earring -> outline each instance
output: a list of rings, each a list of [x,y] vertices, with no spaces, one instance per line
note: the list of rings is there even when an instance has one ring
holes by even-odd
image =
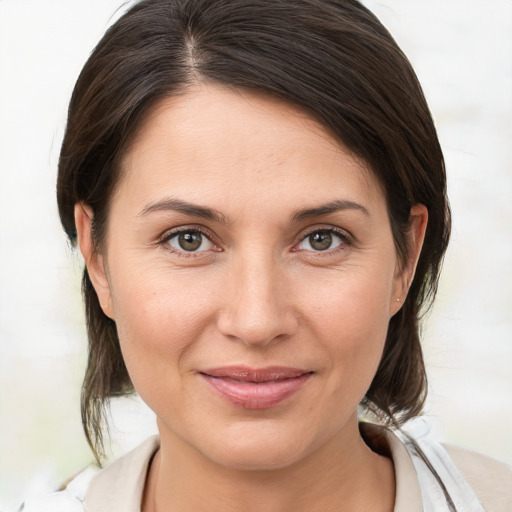
[[[402,301],[401,300],[401,299],[397,297],[396,300],[398,302]]]

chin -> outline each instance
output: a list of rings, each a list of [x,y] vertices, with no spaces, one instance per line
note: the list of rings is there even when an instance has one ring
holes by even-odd
[[[283,469],[291,466],[302,458],[295,450],[280,450],[277,452],[272,448],[268,448],[259,444],[258,446],[233,449],[231,448],[221,453],[205,454],[216,463],[227,468],[243,471],[271,471]]]
[[[266,471],[283,469],[292,465],[308,455],[316,448],[310,440],[296,432],[292,432],[286,429],[259,425],[253,425],[251,429],[245,425],[240,428],[233,428],[231,432],[220,439],[213,439],[207,450],[202,451],[204,455],[215,463],[228,468],[249,471]]]

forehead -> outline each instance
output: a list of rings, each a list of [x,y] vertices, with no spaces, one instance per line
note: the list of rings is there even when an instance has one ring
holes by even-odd
[[[182,192],[195,200],[215,199],[215,194],[223,193],[223,199],[262,196],[267,201],[273,198],[282,202],[284,195],[306,202],[310,199],[327,200],[337,191],[341,194],[355,194],[370,201],[381,198],[382,194],[376,179],[364,161],[352,154],[341,144],[318,122],[299,108],[272,98],[250,92],[230,89],[215,85],[201,85],[193,88],[180,95],[163,99],[145,116],[121,162],[122,178],[118,192],[128,189],[137,196],[151,196],[172,188],[173,195]]]

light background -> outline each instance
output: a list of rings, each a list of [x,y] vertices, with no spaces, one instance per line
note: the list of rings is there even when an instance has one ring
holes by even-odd
[[[79,290],[81,260],[70,251],[60,230],[54,196],[56,166],[69,97],[75,80],[91,49],[109,24],[118,16],[119,0],[0,0],[0,510],[7,511],[22,498],[47,491],[92,461],[81,431],[79,412],[79,390],[85,362],[86,345]],[[437,304],[426,326],[424,344],[431,385],[428,412],[437,435],[450,442],[468,446],[512,463],[512,6],[512,0],[385,0],[365,2],[385,23],[414,64],[436,120],[447,163],[454,227]],[[154,427],[152,417],[135,399],[114,404],[113,453],[117,455],[140,441]]]

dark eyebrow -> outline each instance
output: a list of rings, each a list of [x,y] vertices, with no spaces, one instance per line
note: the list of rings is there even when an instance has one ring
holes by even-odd
[[[357,210],[369,216],[368,210],[361,204],[348,200],[336,200],[326,204],[299,210],[292,215],[291,220],[293,222],[300,221],[345,210]]]
[[[170,210],[179,212],[188,215],[203,218],[209,220],[218,222],[223,224],[227,224],[227,218],[221,213],[216,210],[201,206],[178,199],[172,198],[166,198],[147,205],[139,212],[138,216],[144,216],[157,211],[165,211]]]

